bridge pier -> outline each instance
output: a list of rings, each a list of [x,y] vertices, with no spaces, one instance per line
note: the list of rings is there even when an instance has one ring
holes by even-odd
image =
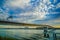
[[[43,28],[44,32],[44,38],[47,38],[43,40],[56,40],[55,28],[54,30],[53,28],[49,29],[48,27],[45,27]]]

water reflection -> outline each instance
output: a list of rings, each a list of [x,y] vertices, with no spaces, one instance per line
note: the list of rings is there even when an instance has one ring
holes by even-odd
[[[27,39],[31,40],[35,39],[38,40],[36,39],[40,37],[40,33],[41,35],[43,32],[43,30],[29,30],[31,29],[27,30],[25,29],[24,31],[24,29],[12,30],[5,30],[7,29],[3,30],[1,28],[0,32],[0,36],[5,37],[5,36],[8,37],[13,37],[14,38],[27,40],[29,40]]]
[[[5,39],[3,40],[44,40],[43,33],[44,35],[43,30],[38,30],[34,29],[36,30],[31,29],[33,30],[29,29],[30,30],[24,29],[14,29],[16,30],[12,29],[0,29],[0,40],[2,36],[2,40],[4,37]],[[58,33],[60,30],[56,30],[55,33]],[[60,35],[59,33],[58,35]],[[7,38],[5,38],[5,37],[6,37]]]

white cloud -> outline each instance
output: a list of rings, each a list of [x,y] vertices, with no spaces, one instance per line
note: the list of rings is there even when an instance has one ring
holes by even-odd
[[[11,7],[14,11],[16,8],[20,8],[23,9],[24,11],[26,11],[27,6],[29,8],[30,8],[29,11],[27,10],[27,12],[23,12],[18,14],[14,14],[13,16],[17,16],[18,18],[9,19],[9,21],[16,21],[16,22],[26,22],[26,23],[32,23],[33,21],[35,21],[35,20],[44,20],[47,17],[45,15],[48,14],[48,10],[54,6],[51,4],[51,2],[49,2],[49,0],[43,0],[43,1],[41,1],[41,2],[39,1],[40,2],[38,6],[33,9],[32,5],[29,3],[31,0],[27,0],[25,1],[25,0],[7,0],[6,3],[4,4],[4,6],[6,8],[6,12],[9,14],[8,12]],[[49,7],[47,5],[51,5]],[[47,5],[45,3],[47,3]],[[30,9],[32,9],[31,11]],[[32,10],[34,10],[32,11]],[[8,16],[8,15],[6,14]],[[0,14],[1,15],[1,14]],[[5,17],[5,16],[4,17]]]
[[[6,20],[8,16],[8,13],[7,13],[0,8],[0,20]]]
[[[31,1],[29,0],[7,0],[5,4],[11,7],[18,7],[25,8],[26,6],[30,6],[29,2]]]
[[[54,3],[58,2],[56,1],[58,0],[54,0]]]
[[[56,8],[60,8],[60,4],[59,2],[56,6]]]

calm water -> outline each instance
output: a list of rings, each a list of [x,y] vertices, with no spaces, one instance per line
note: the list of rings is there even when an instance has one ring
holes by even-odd
[[[24,29],[14,29],[16,30],[12,29],[7,30],[9,29],[0,29],[0,36],[5,37],[3,36],[11,37],[18,38],[18,39],[22,37],[27,38],[31,37],[35,37],[35,35],[42,36],[43,34],[43,30],[32,30],[28,29],[30,30]],[[60,33],[60,30],[57,30],[54,32],[59,33]]]

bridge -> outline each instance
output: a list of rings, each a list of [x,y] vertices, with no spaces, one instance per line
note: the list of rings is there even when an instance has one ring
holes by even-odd
[[[4,21],[0,21],[0,26],[1,24],[5,25],[9,25],[20,26],[27,26],[27,27],[31,26],[29,27],[33,26],[31,27],[41,28],[46,27],[51,28],[55,28],[53,27],[49,25],[48,25],[36,24],[24,23],[20,23],[14,22]]]
[[[43,29],[44,30],[43,35],[44,33],[44,38],[48,38],[47,39],[48,40],[54,40],[56,38],[54,37],[59,38],[60,38],[60,36],[54,36],[56,35],[54,34],[59,34],[60,35],[60,33],[55,33],[55,31],[54,33],[55,29],[58,29],[51,26],[47,25],[35,24],[23,23],[12,22],[6,21],[0,21],[0,26],[1,24],[6,25],[12,25],[12,26],[13,27],[13,24],[15,26],[28,26],[26,27],[33,26],[31,27],[36,26],[36,28],[27,28],[28,29],[40,29],[38,30]],[[21,28],[1,28],[0,29],[21,29]],[[49,31],[47,30],[52,29]],[[25,28],[23,28],[23,29],[27,29]],[[44,39],[44,40],[45,40],[45,39]]]

